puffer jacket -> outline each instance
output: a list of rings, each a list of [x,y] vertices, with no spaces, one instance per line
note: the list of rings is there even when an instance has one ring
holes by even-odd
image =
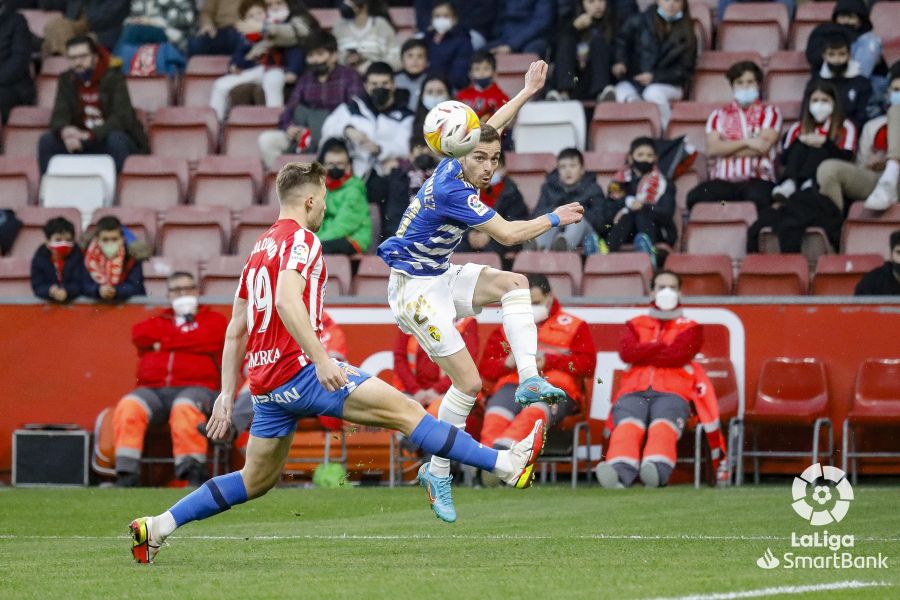
[[[631,78],[638,74],[648,72],[653,74],[653,82],[682,87],[689,83],[696,64],[697,44],[688,10],[682,19],[672,24],[665,23],[657,14],[655,4],[645,11],[630,18],[625,24],[617,37],[615,50],[616,62],[625,64],[627,68],[627,77]]]

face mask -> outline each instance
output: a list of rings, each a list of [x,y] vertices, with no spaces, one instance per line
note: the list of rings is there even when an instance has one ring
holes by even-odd
[[[831,103],[823,101],[810,102],[809,111],[817,123],[821,123],[830,117],[833,111],[833,106]]]
[[[546,305],[542,304],[533,304],[532,306],[534,318],[535,323],[541,323],[547,320],[549,316],[549,310]]]
[[[889,102],[892,106],[895,105],[900,105],[900,90],[891,90],[889,96]]]
[[[654,304],[661,310],[666,311],[674,310],[679,305],[679,296],[678,292],[671,288],[664,288],[656,292]]]
[[[391,90],[381,87],[379,87],[374,89],[371,95],[372,100],[375,106],[379,108],[384,108],[389,105],[391,98]]]
[[[413,165],[418,169],[424,171],[430,171],[434,169],[437,165],[437,160],[432,156],[428,154],[423,154],[416,156],[413,161]]]
[[[81,80],[85,84],[89,83],[92,79],[94,71],[94,68],[87,68],[82,72],[77,75]]]
[[[338,180],[343,179],[345,175],[345,170],[337,167],[332,167],[327,170],[326,175],[329,179]]]
[[[432,26],[438,34],[444,34],[448,32],[453,27],[452,20],[448,17],[435,17],[432,21]]]
[[[647,161],[633,161],[632,164],[633,169],[638,173],[642,175],[649,173],[654,167],[654,163]]]
[[[309,63],[307,66],[311,73],[315,75],[323,75],[327,73],[329,68],[328,63]]]
[[[99,242],[100,249],[107,258],[110,259],[114,258],[118,253],[120,249],[120,242]]]
[[[267,20],[271,23],[282,23],[288,20],[290,16],[290,10],[286,6],[281,8],[272,9],[267,11]]]
[[[422,101],[423,105],[426,109],[430,110],[442,102],[449,100],[449,97],[442,95],[422,95]]]
[[[350,20],[354,19],[356,14],[352,6],[344,2],[339,8],[340,15],[343,19]]]
[[[838,77],[842,77],[846,72],[848,68],[849,63],[826,63],[833,74]]]
[[[49,250],[59,258],[64,259],[70,254],[74,246],[74,243],[70,241],[55,241],[47,244]]]
[[[175,314],[180,317],[185,317],[190,315],[194,315],[197,311],[199,301],[197,296],[189,295],[185,295],[176,298],[172,300],[172,307]]]
[[[493,77],[489,77],[485,78],[481,78],[473,79],[473,83],[479,88],[483,90],[487,88],[491,85],[493,81]]]
[[[678,11],[675,15],[670,17],[665,13],[661,7],[657,7],[657,13],[662,19],[668,23],[672,23],[682,19],[684,15],[683,11]]]
[[[755,88],[745,88],[739,89],[734,91],[735,100],[742,106],[746,106],[753,103],[758,99],[759,95],[758,89],[754,87]]]

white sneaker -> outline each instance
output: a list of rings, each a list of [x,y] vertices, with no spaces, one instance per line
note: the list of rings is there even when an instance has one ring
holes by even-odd
[[[520,489],[530,487],[534,476],[533,467],[543,448],[545,435],[543,420],[539,419],[530,434],[520,441],[513,445],[509,452],[511,461],[514,467],[512,475],[504,479],[506,484]]]
[[[614,468],[608,462],[600,462],[595,468],[595,474],[602,487],[608,489],[623,489],[624,485],[619,478],[618,474]]]
[[[888,209],[894,204],[898,202],[897,183],[884,179],[880,179],[872,192],[867,198],[864,203],[865,208],[874,211],[883,211]]]
[[[786,199],[791,197],[795,193],[796,189],[796,185],[793,180],[788,179],[773,188],[772,193],[772,197],[782,196]]]
[[[645,487],[652,488],[660,487],[660,479],[657,467],[652,462],[645,462],[640,466],[639,476]]]

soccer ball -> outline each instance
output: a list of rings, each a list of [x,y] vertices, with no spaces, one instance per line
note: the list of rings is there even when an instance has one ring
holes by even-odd
[[[480,122],[474,111],[462,102],[451,100],[440,103],[429,111],[425,119],[423,130],[426,142],[431,149],[441,155],[459,158],[472,151],[479,142],[481,133]]]

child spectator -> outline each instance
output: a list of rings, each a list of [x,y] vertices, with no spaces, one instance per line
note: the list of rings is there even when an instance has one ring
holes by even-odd
[[[550,34],[556,18],[556,3],[546,0],[506,0],[500,4],[498,17],[495,22],[492,40],[488,45],[494,54],[523,53],[534,53],[544,57],[548,47],[547,38]]]
[[[615,98],[615,89],[612,83],[611,71],[613,60],[615,31],[617,19],[610,0],[578,0],[577,17],[564,23],[557,39],[554,88],[558,99],[569,99],[607,101]],[[553,99],[549,93],[547,99]]]
[[[25,18],[16,12],[11,3],[6,2],[0,5],[0,122],[5,125],[14,106],[33,104],[36,92],[31,73],[31,36]]]
[[[617,102],[634,102],[642,99],[657,104],[660,110],[662,130],[666,129],[671,113],[670,102],[683,99],[684,87],[689,83],[695,67],[697,48],[689,6],[684,0],[657,0],[655,5],[628,20],[616,40],[615,63],[612,68],[613,75],[620,80],[615,89]]]
[[[507,221],[526,220],[529,213],[523,197],[514,180],[508,176],[505,167],[505,155],[501,154],[498,166],[491,179],[490,186],[480,191],[481,202],[492,208]],[[485,233],[471,227],[465,233],[460,244],[457,248],[457,252],[492,252],[504,256],[510,253],[516,253],[521,249],[521,245],[509,246],[504,246]]]
[[[341,63],[356,70],[362,75],[373,62],[387,62],[395,72],[400,68],[400,45],[386,6],[384,0],[344,0],[339,4],[340,20],[333,26],[333,32],[338,42]]]
[[[440,103],[451,99],[450,87],[448,82],[442,78],[437,76],[428,76],[423,82],[419,96],[419,101],[416,108],[412,128],[413,135],[421,137],[423,135],[424,121],[429,111]]]
[[[204,0],[200,8],[199,19],[199,29],[197,35],[189,40],[188,47],[189,55],[227,55],[232,53],[240,38],[240,34],[234,27],[235,23],[239,20],[241,0]]]
[[[236,24],[237,29],[247,39],[253,41],[252,47],[245,57],[250,60],[255,60],[278,48],[297,53],[299,57],[293,55],[293,63],[285,73],[285,82],[290,85],[296,82],[298,74],[302,71],[304,57],[303,50],[294,47],[308,49],[309,36],[319,30],[319,23],[302,2],[288,2],[284,0],[265,0],[266,8],[266,21],[242,20]]]
[[[468,72],[473,50],[469,31],[461,26],[458,21],[457,14],[451,2],[447,0],[433,3],[431,27],[425,34],[429,63],[429,74],[443,76],[456,89],[461,89],[469,85],[469,77]]]
[[[409,94],[408,107],[411,111],[415,111],[418,105],[420,92],[427,75],[429,64],[428,46],[422,39],[413,38],[404,42],[401,48],[401,70],[395,74],[395,85],[400,90],[404,90]]]
[[[141,263],[132,255],[127,247],[122,225],[116,217],[102,217],[97,223],[94,235],[88,244],[84,259],[85,263],[82,291],[84,296],[109,301],[125,301],[134,296],[145,295]]]
[[[37,249],[31,262],[31,284],[35,295],[40,298],[59,303],[71,302],[81,294],[81,287],[84,276],[84,255],[75,242],[75,230],[73,224],[62,216],[48,220],[43,229],[47,241]]]
[[[870,10],[864,0],[838,0],[834,6],[831,22],[819,25],[811,33],[806,46],[806,57],[814,72],[821,68],[826,40],[835,32],[846,34],[851,42],[851,57],[859,66],[859,73],[869,79],[883,63],[882,52],[883,42],[872,29],[872,24],[869,17]]]
[[[494,80],[496,69],[496,59],[490,52],[480,51],[472,55],[469,73],[472,85],[461,90],[456,94],[456,99],[471,107],[482,122],[486,122],[499,108],[509,101],[507,94],[498,86]]]
[[[322,243],[323,252],[327,254],[340,254],[351,255],[359,253],[365,253],[371,243],[372,231],[372,224],[367,200],[366,187],[362,180],[352,175],[350,154],[345,144],[340,139],[329,139],[324,142],[319,160],[326,169],[326,210],[322,224],[318,232],[318,236]]]
[[[877,113],[870,115],[868,109],[872,94],[872,86],[868,79],[860,73],[859,63],[851,59],[848,37],[844,32],[835,32],[826,39],[822,56],[823,62],[817,77],[812,78],[814,83],[816,79],[829,81],[835,88],[840,99],[844,115],[854,123],[860,129],[870,116],[876,116]]]
[[[452,0],[462,28],[470,31],[472,38],[473,49],[478,50],[485,46],[487,39],[492,37],[498,15],[500,0]],[[433,5],[443,0],[413,0],[416,16],[416,27],[419,32],[426,32],[431,25]]]

